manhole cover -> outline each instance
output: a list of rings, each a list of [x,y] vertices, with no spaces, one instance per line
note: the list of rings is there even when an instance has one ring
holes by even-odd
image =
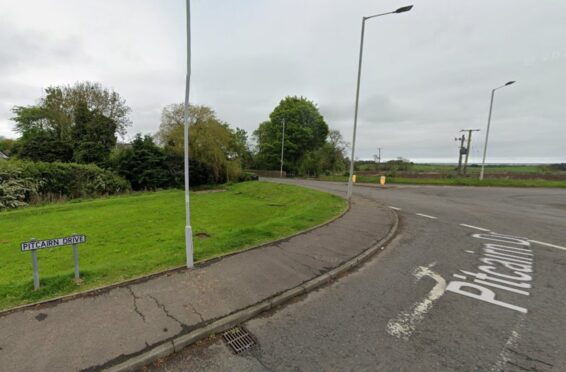
[[[249,333],[245,328],[237,326],[224,332],[222,336],[225,342],[232,350],[236,355],[256,345],[257,344],[253,337]]]

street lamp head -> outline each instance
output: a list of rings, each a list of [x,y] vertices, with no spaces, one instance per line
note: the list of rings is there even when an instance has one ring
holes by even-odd
[[[510,81],[506,83],[505,86],[507,86],[515,83],[515,81]]]
[[[408,5],[410,6],[405,6],[397,9],[394,13],[401,13],[410,11],[413,7],[413,5]]]

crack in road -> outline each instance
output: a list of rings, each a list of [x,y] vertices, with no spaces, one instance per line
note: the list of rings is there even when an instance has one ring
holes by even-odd
[[[203,324],[205,322],[205,320],[200,312],[198,312],[192,303],[188,303],[188,304],[191,308],[194,313],[199,316],[200,319]]]
[[[141,297],[136,296],[133,290],[130,286],[126,286],[125,288],[127,288],[131,295],[132,295],[134,308],[135,312],[141,317],[144,323],[146,322],[145,316],[144,315],[139,309],[137,305],[137,300],[141,299],[139,298]]]
[[[179,320],[168,311],[165,305],[159,302],[154,296],[150,295],[147,296],[152,299],[156,304],[159,307],[159,309],[160,307],[167,317],[175,321],[181,325],[181,327],[183,327],[187,325],[185,324]]]

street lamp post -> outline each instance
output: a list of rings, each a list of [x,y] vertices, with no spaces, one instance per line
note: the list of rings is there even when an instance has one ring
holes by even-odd
[[[484,145],[483,156],[482,164],[479,179],[480,181],[484,179],[484,172],[486,156],[487,150],[488,142],[492,113],[494,98],[495,91],[497,90],[515,83],[515,81],[510,81],[505,84],[492,90],[491,92],[491,96],[489,112],[488,119],[486,134]]]
[[[413,6],[411,5],[409,6],[402,7],[394,11],[370,16],[362,18],[361,36],[360,45],[359,57],[356,92],[354,121],[353,132],[352,148],[350,161],[349,178],[348,182],[347,197],[349,203],[351,201],[354,163],[356,137],[358,113],[361,73],[363,52],[365,28],[365,24],[366,20],[377,17],[386,15],[406,12],[411,10]]]
[[[184,148],[185,198],[185,210],[186,214],[185,235],[186,261],[186,266],[191,269],[194,265],[192,232],[190,220],[190,208],[189,185],[189,98],[190,86],[191,64],[191,32],[190,19],[190,0],[186,0],[187,32],[187,64],[186,85],[184,107]]]
[[[282,122],[282,136],[281,149],[280,168],[280,178],[283,178],[283,169],[284,155],[284,151],[285,131],[285,119],[283,119]]]

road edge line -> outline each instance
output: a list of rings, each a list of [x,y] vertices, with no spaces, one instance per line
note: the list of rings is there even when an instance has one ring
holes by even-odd
[[[329,283],[333,280],[357,267],[379,252],[392,241],[397,234],[400,222],[398,214],[393,210],[386,208],[393,216],[393,225],[385,237],[375,242],[375,244],[356,256],[343,263],[336,268],[276,295],[270,297],[262,301],[217,320],[201,328],[197,329],[168,341],[136,356],[104,370],[104,371],[115,372],[135,371],[155,361],[180,351],[186,347],[204,338],[224,331],[253,318],[259,314],[284,304],[294,298],[311,292]]]

